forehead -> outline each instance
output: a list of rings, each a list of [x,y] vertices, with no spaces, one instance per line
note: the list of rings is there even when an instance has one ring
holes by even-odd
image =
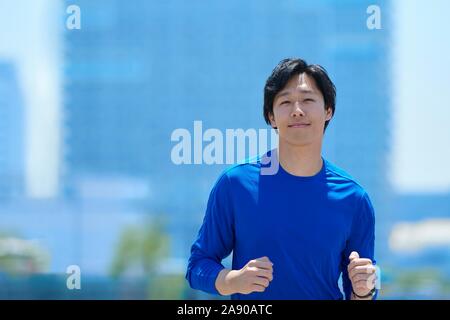
[[[320,94],[320,90],[319,90],[313,77],[305,73],[301,73],[291,77],[285,86],[277,95],[285,93],[292,93],[296,91],[303,93],[311,93]]]

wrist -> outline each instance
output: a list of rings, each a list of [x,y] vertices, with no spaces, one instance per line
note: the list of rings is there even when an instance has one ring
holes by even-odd
[[[235,270],[226,269],[222,269],[219,273],[216,280],[215,284],[216,288],[220,295],[230,295],[234,293],[233,282],[233,271]]]
[[[362,296],[355,293],[352,287],[351,299],[354,300],[373,300],[373,298],[376,292],[376,289],[374,288],[366,295]]]

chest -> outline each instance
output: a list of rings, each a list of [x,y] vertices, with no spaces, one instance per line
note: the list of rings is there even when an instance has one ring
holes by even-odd
[[[304,258],[322,256],[337,256],[343,251],[350,231],[354,209],[346,201],[337,199],[327,192],[304,190],[278,192],[267,195],[259,195],[242,199],[237,207],[235,218],[236,241],[244,248],[253,248],[263,246],[268,249],[287,251],[287,254],[294,254]]]

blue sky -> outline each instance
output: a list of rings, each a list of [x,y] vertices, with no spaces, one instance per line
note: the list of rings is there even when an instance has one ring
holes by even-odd
[[[392,151],[388,170],[395,189],[401,192],[450,192],[450,101],[450,41],[446,40],[450,29],[450,21],[447,17],[450,10],[450,0],[395,0],[388,14],[393,18],[394,23],[392,27],[393,69],[385,75],[393,85],[392,96],[393,105],[392,124]],[[19,66],[19,78],[24,92],[27,109],[26,158],[26,174],[29,194],[35,196],[53,196],[57,191],[60,166],[60,107],[61,103],[60,90],[60,70],[61,56],[59,37],[61,18],[55,16],[60,10],[64,16],[65,8],[56,0],[0,0],[0,60],[11,60]],[[382,20],[385,12],[381,12]]]
[[[421,1],[417,0],[395,0],[393,10],[393,16],[397,18],[393,27],[393,48],[394,58],[393,81],[394,85],[393,90],[394,126],[392,164],[392,181],[397,189],[406,192],[450,192],[450,59],[450,43],[449,39],[450,23],[448,16],[450,9],[450,1],[444,0]]]

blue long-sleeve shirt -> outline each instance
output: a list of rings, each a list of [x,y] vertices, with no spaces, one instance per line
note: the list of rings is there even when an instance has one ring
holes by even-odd
[[[233,294],[230,299],[344,299],[338,285],[339,278],[342,272],[343,286],[346,299],[350,299],[352,289],[347,270],[351,251],[357,251],[361,258],[370,258],[374,263],[374,229],[375,221],[374,210],[366,191],[346,173],[323,158],[323,166],[315,176],[303,177],[291,175],[280,166],[276,174],[262,176],[261,169],[264,165],[259,157],[254,161],[234,166],[225,171],[216,182],[210,194],[204,219],[196,240],[192,246],[186,274],[186,278],[192,288],[219,295],[214,283],[223,266],[222,262],[232,251],[232,270],[240,269],[252,259],[267,256],[273,263],[273,279],[264,292],[255,292],[248,294]]]

